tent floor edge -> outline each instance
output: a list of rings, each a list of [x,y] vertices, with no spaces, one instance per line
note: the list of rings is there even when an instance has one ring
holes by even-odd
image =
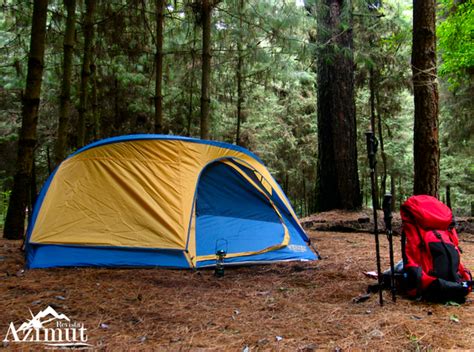
[[[103,247],[81,246],[55,245],[44,244],[28,244],[26,251],[26,268],[29,269],[63,267],[115,267],[119,268],[132,267],[154,267],[177,268],[181,269],[186,268],[193,268],[188,259],[184,250],[173,250],[159,249],[137,248]]]

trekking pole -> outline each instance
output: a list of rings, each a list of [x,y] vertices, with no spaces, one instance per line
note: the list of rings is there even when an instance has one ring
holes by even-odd
[[[376,182],[375,178],[376,156],[378,142],[374,135],[372,131],[366,133],[367,149],[370,169],[371,185],[371,189],[373,210],[374,226],[374,233],[376,249],[377,272],[379,291],[379,301],[381,306],[383,306],[382,283],[382,278],[380,258],[380,249],[378,233],[377,212],[376,205],[375,182]]]
[[[392,297],[392,301],[396,303],[396,296],[395,273],[394,257],[393,244],[392,219],[391,203],[392,199],[392,194],[388,193],[384,195],[383,205],[384,219],[386,230],[387,237],[389,244],[390,272],[391,270],[390,281],[390,285]]]

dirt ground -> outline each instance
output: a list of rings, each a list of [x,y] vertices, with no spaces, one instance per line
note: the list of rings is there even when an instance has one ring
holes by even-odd
[[[380,308],[376,294],[363,303],[354,303],[353,298],[365,293],[368,284],[374,282],[364,276],[363,272],[375,269],[374,240],[372,235],[364,233],[309,232],[324,260],[308,263],[293,263],[236,268],[226,268],[224,278],[214,278],[212,270],[194,271],[156,269],[78,269],[74,268],[21,271],[24,263],[19,242],[0,240],[0,335],[3,340],[10,322],[20,324],[30,317],[30,310],[35,314],[49,305],[73,319],[84,323],[90,343],[98,350],[113,351],[131,350],[138,351],[247,351],[386,350],[411,350],[472,349],[474,345],[474,294],[470,295],[466,304],[459,306],[436,305],[399,298],[395,304],[385,292],[385,305]],[[469,268],[474,269],[474,235],[462,234],[460,243],[464,250],[463,260]],[[31,350],[31,344],[11,343],[3,345],[4,350]],[[381,239],[384,267],[388,266],[387,242],[384,235]],[[396,237],[396,253],[399,253],[399,241]]]

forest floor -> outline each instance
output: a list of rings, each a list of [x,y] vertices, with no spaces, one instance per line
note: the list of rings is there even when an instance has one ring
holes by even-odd
[[[385,305],[380,308],[376,294],[361,303],[355,303],[354,299],[366,293],[367,285],[375,283],[362,273],[375,270],[374,237],[367,233],[349,233],[308,231],[324,260],[308,263],[290,263],[226,269],[224,278],[214,278],[212,270],[191,271],[158,269],[112,269],[74,268],[22,271],[24,261],[19,242],[0,240],[0,335],[3,341],[11,321],[17,326],[31,317],[29,309],[34,315],[49,305],[75,321],[82,322],[87,330],[88,342],[98,350],[114,351],[129,350],[182,351],[299,351],[368,349],[373,350],[406,350],[473,349],[474,342],[474,293],[470,294],[466,303],[460,306],[433,304],[400,298],[393,304],[388,292],[384,293]],[[474,270],[474,234],[462,233],[459,240],[464,252],[463,261]],[[5,350],[31,350],[31,344],[9,342],[3,345]],[[384,235],[381,239],[383,268],[388,267],[388,250],[387,241]],[[396,253],[400,254],[398,237],[395,237]]]

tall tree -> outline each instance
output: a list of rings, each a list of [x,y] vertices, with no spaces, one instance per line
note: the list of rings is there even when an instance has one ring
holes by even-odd
[[[99,112],[98,105],[99,105],[98,98],[98,87],[97,80],[98,72],[96,64],[91,64],[91,114],[90,127],[92,138],[93,140],[97,140],[101,138],[102,129],[101,122],[101,116]]]
[[[210,86],[211,64],[211,28],[212,6],[213,8],[212,0],[202,0],[201,5],[202,43],[202,66],[201,89],[201,104],[200,127],[200,139],[209,139],[209,122],[210,100]]]
[[[370,118],[370,122],[371,132],[372,130],[375,136],[376,133],[376,117],[375,94],[376,87],[375,78],[375,71],[373,67],[370,67],[369,72],[369,88]],[[378,198],[379,200],[379,191],[378,182],[375,182],[374,187],[374,191],[375,199],[373,200],[373,204],[376,209],[380,209],[379,203]],[[375,180],[378,180],[378,173],[376,167],[374,170],[374,176]],[[379,126],[379,140],[382,133],[380,129],[380,123]],[[371,38],[370,42],[373,42]],[[379,119],[380,122],[380,116]]]
[[[22,123],[19,138],[17,163],[12,192],[10,197],[9,204],[4,231],[4,237],[10,239],[21,239],[24,233],[25,212],[28,202],[31,186],[32,170],[34,159],[34,151],[37,141],[37,127],[44,61],[47,11],[48,0],[34,0],[30,42],[30,49],[28,61],[28,69],[26,87],[23,97],[22,108]]]
[[[63,65],[61,89],[57,136],[54,153],[54,162],[57,166],[66,156],[67,130],[69,121],[70,109],[70,99],[71,81],[73,62],[73,54],[75,42],[75,27],[76,17],[75,13],[76,9],[76,0],[64,0],[64,4],[66,8],[67,12],[66,28],[64,36],[63,47]]]
[[[414,194],[426,194],[434,196],[438,196],[440,172],[439,160],[440,154],[438,130],[439,126],[438,115],[438,96],[436,54],[436,0],[430,0],[420,1],[414,0],[413,5],[413,31],[412,54],[412,66],[414,98]]]
[[[322,48],[317,57],[318,91],[317,105],[318,127],[318,154],[316,196],[316,208],[320,211],[335,209],[353,209],[361,206],[361,198],[357,166],[356,126],[354,91],[354,71],[351,2],[347,0],[323,0],[317,12],[319,29],[317,39]]]
[[[244,0],[239,0],[239,9],[238,13],[239,17],[239,23],[238,32],[239,30],[237,45],[238,56],[237,63],[236,75],[237,87],[237,120],[236,139],[235,144],[240,145],[241,143],[240,139],[241,133],[242,115],[243,93],[242,85],[243,77],[242,73],[243,67],[243,49],[242,45],[243,39],[243,18]]]
[[[376,94],[377,117],[378,125],[378,138],[380,150],[380,153],[382,161],[382,176],[380,187],[380,200],[383,201],[383,197],[386,192],[387,186],[388,167],[387,164],[387,155],[385,149],[383,127],[382,119],[382,115],[380,109],[380,95],[378,90]],[[380,202],[377,203],[380,204]]]
[[[162,107],[163,101],[162,90],[163,68],[163,34],[164,14],[164,10],[165,0],[156,0],[156,42],[155,65],[156,72],[155,89],[155,114],[154,129],[155,133],[163,133],[163,114]]]
[[[86,144],[87,126],[87,119],[88,99],[89,95],[88,91],[89,87],[89,83],[92,73],[92,50],[94,31],[94,24],[93,20],[96,6],[96,0],[85,0],[86,10],[83,27],[84,37],[84,42],[83,57],[81,73],[80,98],[78,112],[79,114],[77,134],[77,146],[81,147]]]
[[[191,65],[191,72],[188,76],[187,84],[189,89],[189,95],[187,105],[188,105],[186,135],[191,137],[191,131],[193,119],[193,114],[194,108],[193,104],[194,96],[194,90],[196,56],[196,27],[195,22],[192,29],[192,39],[191,56],[192,60]]]

